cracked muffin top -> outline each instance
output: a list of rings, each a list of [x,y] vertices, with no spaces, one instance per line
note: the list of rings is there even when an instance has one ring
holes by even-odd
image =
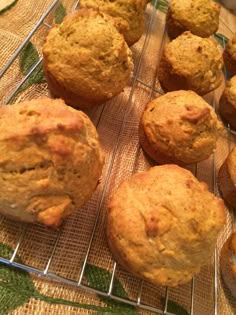
[[[43,48],[44,66],[44,70],[49,88],[54,95],[64,99],[67,104],[81,109],[90,107],[101,104],[123,91],[124,87],[128,84],[133,68],[132,54],[123,37],[115,27],[111,18],[91,9],[81,9],[72,14],[67,16],[61,24],[54,27],[50,30]]]
[[[95,127],[87,116],[83,113],[65,105],[63,101],[58,99],[54,100],[45,98],[33,100],[0,108],[0,145],[2,153],[0,157],[0,213],[25,222],[38,222],[53,227],[57,227],[65,217],[88,201],[96,187],[100,178],[104,160],[103,153]]]
[[[193,275],[200,271],[201,266],[209,263],[215,248],[217,236],[225,221],[224,202],[209,192],[205,184],[200,182],[188,171],[175,165],[164,165],[154,167],[145,172],[138,173],[123,182],[114,193],[109,204],[107,228],[107,237],[110,248],[115,258],[124,268],[138,276],[155,284],[167,286],[175,286],[190,281]]]

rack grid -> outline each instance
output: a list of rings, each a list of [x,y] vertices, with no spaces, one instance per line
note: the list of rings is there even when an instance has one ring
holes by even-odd
[[[42,231],[42,227],[35,225],[34,228],[37,233],[45,233],[51,237],[50,254],[45,257],[42,264],[44,267],[35,267],[33,263],[20,263],[15,260],[21,249],[27,250],[24,245],[30,226],[22,223],[17,232],[17,240],[15,244],[13,253],[10,260],[0,256],[0,262],[7,265],[12,266],[70,285],[128,304],[132,305],[141,309],[160,314],[174,315],[167,311],[169,296],[169,288],[164,288],[164,303],[163,307],[154,307],[143,302],[144,286],[147,285],[144,281],[140,281],[137,290],[136,298],[132,300],[120,297],[113,293],[114,283],[119,267],[114,261],[109,262],[109,269],[111,276],[109,287],[106,292],[97,289],[90,286],[84,282],[85,269],[88,263],[94,240],[99,224],[103,217],[108,191],[113,189],[113,175],[120,165],[117,162],[118,155],[123,149],[122,141],[126,126],[127,121],[134,110],[135,103],[134,100],[137,87],[140,87],[145,90],[146,102],[157,96],[162,94],[162,91],[157,83],[156,77],[158,68],[158,64],[162,49],[167,39],[164,25],[162,28],[162,38],[158,48],[159,54],[156,58],[155,70],[152,76],[152,80],[145,80],[141,74],[145,72],[143,65],[148,53],[148,46],[150,42],[153,31],[157,23],[156,9],[155,9],[160,0],[155,0],[152,7],[150,4],[147,16],[146,31],[143,37],[141,51],[136,55],[135,64],[135,68],[131,85],[127,94],[125,109],[122,114],[123,116],[116,131],[116,138],[109,156],[108,155],[103,185],[99,192],[95,194],[93,201],[96,205],[97,210],[93,220],[90,236],[87,240],[86,248],[84,251],[84,257],[80,264],[79,278],[75,280],[65,277],[55,272],[51,271],[56,252],[60,246],[60,242],[64,236],[64,225],[56,232]],[[37,32],[40,26],[47,28],[52,27],[45,20],[55,9],[60,4],[58,0],[54,0],[39,20],[31,31],[25,38],[12,56],[5,65],[0,72],[1,79],[9,70],[27,43]],[[213,270],[213,308],[212,312],[216,315],[219,314],[218,309],[218,286],[219,282],[218,269],[218,250],[216,249],[212,266]],[[129,175],[146,167],[140,146],[136,143],[135,152],[131,165]],[[42,56],[37,63],[33,65],[29,71],[17,85],[10,95],[7,96],[6,103],[10,100],[42,62]],[[212,183],[212,191],[218,195],[216,180],[216,159],[214,153],[211,159],[211,169],[209,181]],[[189,286],[191,293],[189,297],[189,314],[200,315],[195,312],[195,280],[194,278]],[[99,129],[107,105],[103,105],[99,109],[89,112],[90,116],[95,118],[96,127]],[[228,125],[228,153],[231,147],[232,133]],[[197,178],[199,174],[199,165],[196,165],[190,169]],[[212,105],[215,106],[214,93],[211,93]],[[79,5],[79,1],[75,1],[73,8],[74,11]],[[64,264],[63,259],[59,263]],[[224,76],[228,77],[226,71]],[[109,251],[106,247],[105,251]]]

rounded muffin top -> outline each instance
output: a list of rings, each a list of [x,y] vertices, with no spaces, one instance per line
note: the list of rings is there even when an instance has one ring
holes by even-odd
[[[115,95],[121,91],[124,83],[129,80],[133,67],[132,54],[122,36],[117,30],[109,16],[105,16],[93,10],[86,9],[82,9],[69,16],[64,19],[63,23],[51,29],[47,37],[43,50],[45,67],[50,74],[60,83],[62,87],[65,86],[67,90],[78,95],[84,95],[90,98],[90,101],[98,102]]]
[[[100,0],[80,0],[80,8],[90,8],[98,10],[107,14],[113,17],[117,28],[124,36],[129,46],[133,44],[139,39],[143,32],[144,24],[144,12],[147,4],[147,0],[118,0],[114,1]]]
[[[171,65],[173,69],[173,71],[182,75],[190,81],[193,87],[197,87],[211,84],[213,90],[214,86],[218,84],[222,77],[221,71],[223,64],[222,54],[219,48],[218,44],[214,39],[210,38],[202,38],[195,35],[191,34],[191,32],[184,32],[184,33],[171,42],[165,47],[164,52],[165,57]]]
[[[64,101],[57,99],[41,98],[43,99],[35,99],[10,106],[5,106],[0,108],[0,134],[1,148],[8,153],[0,157],[0,168],[9,169],[15,169],[18,162],[23,168],[24,164],[28,169],[32,166],[40,164],[42,159],[44,159],[43,154],[36,154],[37,148],[40,148],[49,159],[53,161],[53,166],[59,164],[66,165],[71,158],[73,161],[70,167],[83,160],[89,161],[90,156],[96,156],[97,164],[102,165],[104,161],[104,155],[100,143],[98,134],[95,127],[87,115],[82,112],[65,105]],[[19,160],[15,160],[16,155],[20,155],[25,159]],[[92,169],[95,165],[91,162],[89,166]]]
[[[104,163],[104,156],[96,129],[87,115],[68,106],[61,100],[45,98],[33,100],[0,108],[0,144],[1,150],[6,153],[0,155],[0,184],[2,188],[0,192],[1,213],[28,222],[39,222],[49,226],[57,227],[61,222],[63,218],[68,216],[72,211],[82,206],[90,197],[97,185]]]
[[[170,7],[171,13],[174,19],[176,20],[188,30],[191,30],[192,33],[203,37],[207,37],[216,32],[218,28],[219,24],[220,5],[211,0],[172,0]]]
[[[59,99],[39,98],[17,104],[13,106],[5,106],[0,109],[1,114],[0,117],[0,140],[10,140],[19,139],[28,136],[36,137],[45,135],[49,132],[64,132],[74,137],[78,136],[92,142],[88,145],[93,146],[93,141],[98,141],[98,136],[94,126],[86,114],[82,112],[65,105],[64,101]]]
[[[201,265],[207,263],[211,256],[218,233],[225,221],[224,202],[209,192],[205,184],[200,182],[188,171],[175,165],[164,165],[151,168],[145,172],[137,173],[129,179],[124,181],[113,195],[109,207],[107,231],[109,244],[117,260],[135,273],[157,284],[173,286],[190,281],[193,274],[199,271]]]
[[[158,150],[168,155],[170,160],[174,158],[183,164],[191,164],[206,158],[210,156],[215,147],[219,134],[223,127],[221,123],[218,119],[212,107],[201,97],[192,91],[173,91],[159,97],[149,103],[144,111],[142,118],[142,125],[146,135],[155,148],[157,146]]]

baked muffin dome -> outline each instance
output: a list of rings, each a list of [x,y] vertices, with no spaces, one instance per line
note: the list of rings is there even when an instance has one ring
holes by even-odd
[[[128,47],[123,37],[112,23],[110,17],[106,17],[99,13],[93,10],[81,9],[75,13],[66,17],[63,23],[52,28],[49,33],[43,48],[44,65],[44,69],[49,88],[54,95],[62,98],[69,105],[83,109],[101,104],[120,93],[129,82],[133,66],[130,49]]]
[[[232,75],[236,75],[236,33],[235,33],[232,38],[228,41],[224,50],[223,57],[225,65],[227,69]]]
[[[158,163],[162,164],[171,163],[182,165],[196,163],[208,158],[216,147],[216,143],[220,130],[224,128],[218,119],[212,107],[193,91],[174,91],[159,97],[150,102],[146,107],[142,115],[140,123],[139,135],[141,146],[148,155]]]
[[[217,88],[222,83],[222,75],[223,59],[217,43],[213,38],[202,38],[192,34],[189,32],[184,32],[184,33],[168,44],[165,47],[159,66],[158,77],[162,87],[165,91],[184,90],[192,90],[201,95],[203,95]]]
[[[221,193],[223,198],[228,204],[234,208],[236,208],[236,145],[231,151],[222,165],[219,171],[218,175],[218,179],[219,189]]]
[[[229,123],[236,131],[236,76],[234,76],[228,81],[227,82],[226,87],[220,99],[219,106],[219,112],[221,116],[226,123]]]
[[[117,27],[119,31],[123,34],[128,45],[130,46],[139,40],[142,35],[144,31],[144,20],[145,22],[144,12],[147,4],[147,0],[116,0],[112,1],[102,0],[80,0],[80,8],[90,8],[98,10],[107,14],[113,17],[115,21]]]
[[[87,116],[83,113],[67,106],[59,99],[53,100],[45,98],[34,100],[0,108],[0,144],[2,153],[0,157],[0,213],[18,220],[29,222],[37,222],[52,227],[56,227],[72,212],[88,201],[96,187],[100,178],[104,160],[103,154],[95,127]]]
[[[208,37],[216,32],[219,26],[220,5],[211,0],[172,0],[168,9],[166,21],[167,29],[168,34],[172,39],[177,37],[185,31],[190,31],[192,33],[201,37]]]
[[[225,222],[224,202],[209,192],[205,184],[201,183],[188,171],[175,165],[164,165],[152,168],[145,172],[138,173],[122,183],[112,197],[109,206],[107,228],[107,237],[110,248],[116,260],[129,271],[142,278],[159,285],[176,286],[190,281],[193,275],[200,271],[201,266],[209,262],[214,249],[218,233]]]
[[[230,291],[233,296],[236,297],[236,232],[233,232],[223,245],[220,256],[220,268],[222,277],[225,284]]]

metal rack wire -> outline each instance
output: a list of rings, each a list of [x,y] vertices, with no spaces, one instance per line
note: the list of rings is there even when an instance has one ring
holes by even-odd
[[[111,272],[111,278],[108,290],[104,292],[88,285],[83,282],[86,267],[101,213],[104,201],[109,184],[115,161],[125,127],[125,121],[132,108],[132,100],[138,83],[149,90],[149,100],[156,94],[160,95],[162,92],[156,85],[156,80],[157,68],[151,84],[146,82],[139,76],[141,67],[144,59],[153,21],[155,18],[155,7],[160,0],[155,0],[152,11],[148,18],[145,37],[141,51],[136,63],[136,69],[133,75],[132,83],[126,105],[126,108],[123,119],[119,127],[118,134],[108,161],[103,189],[100,194],[97,205],[97,212],[91,232],[90,238],[88,242],[79,277],[77,281],[66,278],[50,271],[50,268],[62,234],[63,228],[58,231],[56,236],[53,240],[53,244],[50,255],[45,261],[44,268],[36,268],[32,265],[17,262],[16,259],[19,249],[26,236],[28,225],[22,224],[20,234],[12,255],[10,260],[0,256],[0,262],[7,265],[12,266],[47,277],[54,280],[70,285],[107,297],[109,297],[117,301],[123,302],[145,310],[160,314],[174,315],[168,311],[169,289],[165,289],[165,300],[163,308],[155,307],[143,303],[142,299],[144,282],[141,280],[136,300],[131,300],[117,296],[113,293],[114,281],[118,268],[116,262],[113,262],[113,266]],[[47,27],[51,27],[45,21],[46,17],[55,9],[59,2],[58,0],[54,0],[46,11],[12,56],[8,61],[0,72],[0,79],[4,76],[25,46],[41,25]],[[218,276],[217,251],[215,251],[214,264],[214,314],[218,315]],[[42,57],[38,62],[34,65],[18,84],[13,92],[7,97],[7,103],[12,97],[21,87],[42,62]],[[195,286],[195,280],[193,279],[191,284],[190,307],[190,315],[196,314],[194,310]],[[215,159],[213,155],[213,167],[212,180],[214,193],[217,193]],[[135,157],[133,163],[133,168],[132,172],[136,172],[137,164],[141,149],[137,145]],[[96,123],[98,128],[105,107],[101,107],[100,112],[100,116]],[[198,165],[192,170],[196,177],[198,176]],[[165,42],[164,32],[163,35],[160,50],[162,50]],[[79,1],[75,1],[74,9],[78,7]],[[231,137],[229,135],[229,150],[231,146],[230,141]]]

